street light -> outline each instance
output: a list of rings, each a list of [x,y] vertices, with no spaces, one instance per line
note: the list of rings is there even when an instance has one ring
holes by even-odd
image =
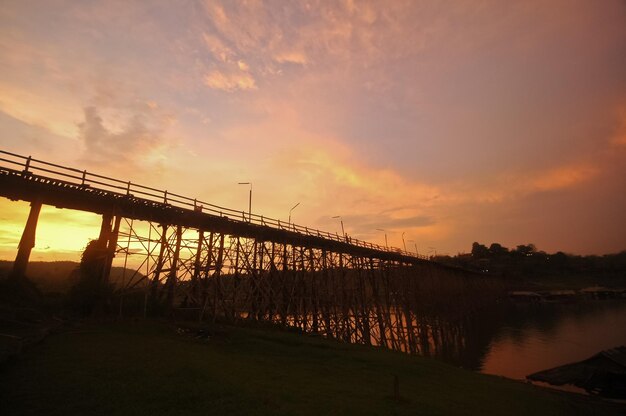
[[[288,224],[290,225],[291,223],[291,215],[293,210],[300,205],[300,202],[299,202],[296,204],[290,209],[289,214]]]
[[[377,228],[376,230],[386,233],[384,234],[385,236],[385,244],[387,249],[389,248],[388,243],[386,230]]]
[[[336,219],[340,219],[341,226],[342,232],[342,234],[345,240],[345,232],[343,223],[342,218],[342,217],[338,215],[339,216],[334,216],[331,218]]]
[[[240,182],[239,185],[248,185],[250,186],[249,193],[249,222],[251,222],[251,208],[252,190],[252,183],[250,182]]]
[[[405,232],[402,232],[402,240],[405,253],[407,252],[405,240],[404,238]]]
[[[418,244],[414,241],[416,240],[408,240],[409,242],[413,242],[415,247],[416,255],[419,256],[417,245]]]

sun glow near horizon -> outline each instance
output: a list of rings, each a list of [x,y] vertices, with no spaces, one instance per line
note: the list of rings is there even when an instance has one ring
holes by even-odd
[[[101,216],[91,213],[81,211],[62,209],[44,205],[41,211],[37,227],[35,246],[32,251],[31,260],[36,261],[79,260],[85,247],[90,240],[98,238],[100,228]],[[3,219],[0,229],[2,236],[0,243],[0,259],[7,260],[14,260],[31,204],[21,201],[12,201],[0,197],[0,210],[9,218]]]

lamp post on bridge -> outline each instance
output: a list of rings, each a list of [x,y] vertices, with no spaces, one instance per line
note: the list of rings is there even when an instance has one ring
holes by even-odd
[[[385,240],[385,245],[387,249],[389,248],[388,244],[387,233],[385,229],[382,229],[378,228],[375,230],[379,231],[384,232]]]
[[[331,217],[334,219],[340,219],[341,228],[342,230],[342,234],[345,241],[346,238],[342,216],[339,215]]]
[[[404,238],[405,232],[402,232],[402,240],[405,254],[407,252],[405,240]]]
[[[248,219],[250,223],[251,221],[251,208],[252,190],[252,183],[250,182],[240,182],[237,184],[242,185],[248,185],[250,186],[249,193],[249,209],[248,211],[249,217]]]
[[[300,202],[299,202],[296,204],[290,209],[289,214],[288,224],[291,225],[291,215],[293,210],[300,205]]]
[[[417,242],[416,244],[415,240],[408,240],[408,242],[413,242],[414,244],[416,254],[419,258],[419,251],[418,253]]]

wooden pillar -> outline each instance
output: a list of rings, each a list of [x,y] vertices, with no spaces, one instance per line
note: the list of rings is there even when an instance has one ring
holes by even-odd
[[[111,226],[113,215],[111,214],[103,214],[102,217],[101,227],[98,239],[98,243],[101,249],[105,249],[107,247],[108,243],[111,233]]]
[[[319,281],[316,270],[315,265],[315,259],[313,249],[309,247],[309,265],[311,285],[310,298],[312,319],[311,320],[312,332],[317,333],[319,332],[319,316],[318,303]]]
[[[115,218],[113,229],[109,234],[107,244],[106,257],[106,261],[103,272],[102,281],[107,282],[109,281],[112,264],[115,254],[117,246],[119,231],[120,226],[122,217],[118,215]]]
[[[164,264],[165,259],[164,258],[165,254],[168,244],[167,234],[168,228],[168,224],[161,224],[161,234],[159,252],[152,282],[151,292],[151,296],[153,307],[156,307],[158,300],[158,294],[160,279],[160,275],[162,271]]]
[[[360,297],[360,302],[358,302],[361,309],[362,342],[367,345],[371,345],[370,313],[366,290],[366,284],[364,276],[365,270],[365,259],[361,257],[357,257],[355,266],[357,270],[357,276],[359,288],[358,296]]]
[[[326,337],[330,338],[333,337],[333,331],[331,327],[331,307],[336,308],[336,303],[334,287],[330,288],[330,277],[328,261],[327,257],[333,255],[328,253],[325,249],[322,249],[322,273],[324,284],[322,313],[325,326]],[[335,324],[336,322],[336,313],[335,315]]]
[[[221,233],[219,241],[218,254],[216,262],[214,275],[213,278],[213,287],[214,291],[213,304],[213,310],[212,319],[214,323],[216,321],[217,313],[217,305],[219,300],[223,301],[222,297],[221,282],[221,272],[223,267],[224,251],[225,234]]]
[[[413,274],[404,272],[402,276],[402,284],[403,288],[400,292],[402,300],[401,302],[405,316],[408,350],[412,354],[416,353],[417,342],[414,337],[414,333],[413,320],[410,305],[410,299],[409,295],[413,289],[411,283]],[[415,278],[419,277],[419,274],[415,272]],[[414,266],[411,270],[415,270]]]
[[[202,249],[203,245],[204,237],[204,231],[199,229],[198,234],[198,241],[194,265],[194,270],[191,285],[191,304],[195,306],[195,305],[199,304],[198,299],[199,301],[198,291],[199,293],[199,283],[201,272]]]
[[[288,266],[288,260],[287,243],[283,243],[282,264],[282,268],[280,276],[281,280],[280,293],[281,297],[280,304],[280,318],[282,326],[286,326],[288,313],[289,295],[286,288],[287,273],[289,269]]]
[[[40,212],[42,205],[41,201],[32,201],[30,211],[18,248],[18,252],[13,266],[12,277],[17,278],[23,278],[25,275],[31,251],[35,244],[36,229]]]
[[[172,258],[171,266],[166,283],[167,289],[167,294],[166,303],[167,307],[170,312],[173,308],[174,298],[174,293],[177,277],[178,262],[180,254],[180,250],[182,235],[182,226],[178,224],[176,231],[176,243]]]
[[[343,253],[339,252],[339,270],[340,272],[339,281],[341,293],[341,304],[344,329],[343,338],[345,342],[352,342],[352,329],[353,323],[350,314],[351,309],[350,306],[350,301],[351,297],[348,293],[347,284],[348,274],[345,267],[343,257]]]
[[[381,295],[379,291],[379,283],[376,276],[374,262],[372,258],[369,258],[367,265],[367,272],[370,282],[372,294],[371,296],[371,300],[376,317],[376,321],[378,325],[380,346],[388,347],[387,343],[386,330],[384,322],[384,318],[381,309]]]
[[[391,270],[396,270],[396,276],[397,274],[397,264],[392,263],[388,261],[384,261],[380,269],[383,299],[383,305],[382,303],[383,312],[389,332],[389,339],[391,343],[391,349],[400,350],[401,348],[399,341],[403,338],[401,320],[398,319],[398,311],[396,308],[392,318],[392,305],[397,306],[398,302],[392,302],[391,293],[396,293],[397,290],[392,290],[392,287],[390,283],[390,276]],[[393,319],[395,319],[396,325],[394,325]]]
[[[203,321],[205,312],[209,302],[209,274],[211,266],[215,257],[213,252],[214,248],[214,233],[211,231],[209,235],[209,240],[207,250],[207,259],[206,264],[203,268],[202,289],[202,307],[199,313],[199,322]]]
[[[251,283],[250,287],[251,293],[251,307],[249,313],[248,319],[253,320],[257,319],[258,307],[258,291],[257,268],[257,241],[255,240],[253,241],[252,262],[249,278]]]
[[[276,244],[272,240],[271,245],[271,250],[269,254],[269,261],[268,272],[265,281],[265,286],[267,290],[266,297],[265,312],[270,323],[274,321],[276,313],[276,300],[274,294],[276,287],[278,283],[277,278],[277,270],[275,258],[276,258]]]
[[[234,270],[233,279],[233,302],[231,318],[233,322],[240,318],[240,312],[238,304],[238,300],[237,295],[240,288],[240,277],[239,268],[240,254],[241,246],[239,237],[236,237],[235,256]]]
[[[307,332],[308,328],[308,311],[305,297],[307,293],[306,286],[306,272],[304,247],[302,245],[299,249],[300,261],[300,272],[297,276],[296,283],[297,294],[299,301],[299,311],[298,313],[302,329]]]
[[[266,249],[264,241],[260,241],[259,243],[260,250],[258,250],[259,259],[258,262],[258,271],[256,276],[257,300],[256,299],[257,305],[256,320],[263,320],[265,302],[264,304],[263,284],[264,264],[264,258]]]

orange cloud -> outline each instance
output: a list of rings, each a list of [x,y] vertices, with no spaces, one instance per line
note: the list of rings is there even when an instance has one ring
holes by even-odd
[[[211,53],[222,62],[228,62],[232,60],[235,54],[229,47],[225,46],[221,40],[215,36],[207,33],[202,34],[205,44]]]
[[[253,90],[257,89],[255,79],[247,72],[242,72],[230,74],[226,74],[217,70],[213,70],[206,74],[204,78],[204,82],[209,88],[232,92],[239,90]]]
[[[546,170],[535,172],[513,173],[505,173],[492,180],[483,180],[482,183],[473,181],[453,184],[448,188],[450,192],[447,202],[453,204],[498,204],[507,201],[522,199],[534,193],[571,189],[594,179],[601,171],[597,164],[586,162],[581,162],[574,164],[565,165]]]
[[[79,113],[80,109],[76,100],[69,100],[67,96],[57,93],[41,94],[31,90],[6,83],[0,84],[0,110],[25,123],[39,126],[45,128],[58,135],[68,137],[75,137],[77,131],[76,120],[75,116]]]
[[[85,150],[81,159],[87,162],[91,169],[97,169],[96,165],[114,169],[117,173],[136,172],[140,166],[154,167],[160,153],[171,146],[171,141],[166,134],[167,130],[176,123],[176,118],[160,109],[156,103],[147,102],[132,108],[100,108],[89,106],[83,109],[83,121],[77,124],[79,128],[79,137]],[[104,112],[108,117],[103,116]]]
[[[290,63],[302,65],[306,65],[308,61],[307,57],[304,53],[292,51],[293,52],[286,52],[278,54],[275,58],[276,61],[280,63]]]
[[[617,114],[619,126],[611,140],[611,144],[620,146],[626,145],[626,107],[623,107],[618,110]]]
[[[544,191],[549,191],[561,189],[570,188],[593,179],[598,173],[598,168],[588,164],[584,164],[576,166],[568,166],[562,167],[548,171],[538,177],[531,182],[531,187],[533,190]]]

